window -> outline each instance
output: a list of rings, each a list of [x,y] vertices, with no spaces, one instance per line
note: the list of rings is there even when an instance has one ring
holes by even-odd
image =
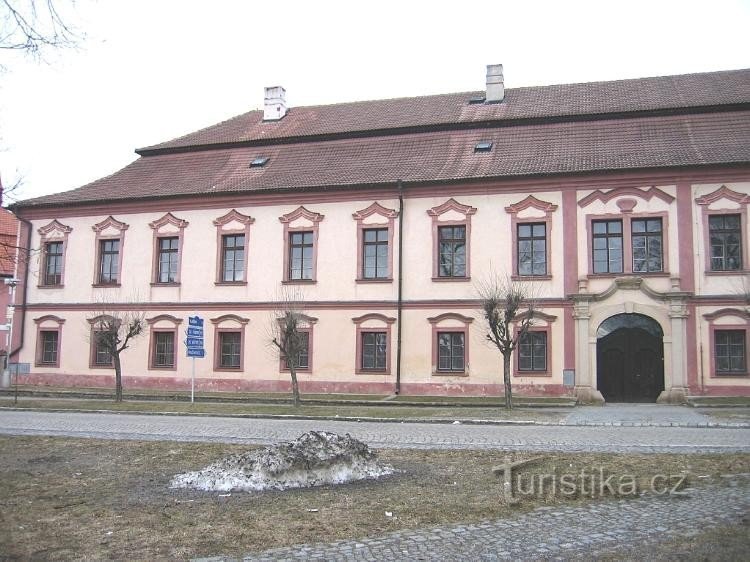
[[[377,279],[388,278],[389,274],[388,260],[389,256],[389,232],[387,228],[380,228],[378,229],[365,229],[363,232],[363,267],[362,276],[366,279]]]
[[[245,234],[237,234],[235,235],[226,235],[222,236],[222,281],[227,282],[240,282],[244,280],[245,254]]]
[[[58,351],[59,333],[57,330],[51,331],[44,330],[40,331],[41,351],[39,358],[39,363],[43,365],[58,365]]]
[[[179,261],[179,237],[169,237],[167,238],[158,238],[158,245],[159,250],[158,261],[158,272],[157,283],[175,283],[177,280],[177,276]]]
[[[293,232],[289,234],[289,280],[313,280],[313,231],[305,231],[303,232]]]
[[[437,336],[438,340],[438,371],[449,372],[464,372],[465,368],[465,332],[438,332]]]
[[[100,240],[99,253],[99,275],[98,284],[119,284],[119,257],[120,239],[106,239]]]
[[[439,254],[438,259],[438,273],[439,277],[466,277],[466,226],[442,226],[438,228],[438,250]]]
[[[517,251],[518,259],[517,270],[519,276],[528,276],[547,275],[547,255],[546,223],[517,224],[517,242],[518,246]]]
[[[241,346],[242,334],[239,332],[230,332],[226,331],[219,333],[219,367],[226,369],[241,369]]]
[[[623,245],[622,220],[608,220],[606,221],[592,221],[593,257],[593,273],[623,273]]]
[[[111,367],[113,364],[113,359],[111,354],[100,338],[99,332],[94,332],[94,345],[93,362],[94,366],[105,367]]]
[[[741,227],[740,215],[714,215],[709,217],[710,257],[710,267],[712,271],[729,271],[740,270],[742,266]]]
[[[541,371],[546,372],[547,368],[547,332],[529,331],[520,340],[518,346],[518,370],[522,372],[525,371],[537,372]]]
[[[361,367],[362,370],[368,370],[385,371],[387,367],[387,332],[361,332],[361,358],[362,362]]]
[[[49,242],[45,244],[45,258],[43,284],[48,286],[61,285],[62,281],[63,249],[63,242]]]
[[[298,334],[300,338],[301,348],[298,355],[297,368],[305,370],[310,368],[310,358],[309,353],[310,333],[305,329],[298,329]],[[286,359],[284,361],[284,369],[289,371],[289,365]]]
[[[171,331],[160,331],[154,333],[152,364],[153,367],[173,367],[175,363],[174,348],[175,333]]]
[[[659,272],[663,271],[663,253],[662,230],[662,221],[659,217],[652,219],[634,219],[631,224],[631,237],[633,268],[633,273],[648,272]]]
[[[743,375],[747,374],[746,331],[738,329],[728,330],[721,330],[717,329],[714,333],[714,345],[715,367],[717,375]]]

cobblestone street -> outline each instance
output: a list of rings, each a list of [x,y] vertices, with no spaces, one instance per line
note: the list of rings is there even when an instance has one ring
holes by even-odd
[[[308,430],[322,430],[350,434],[375,448],[465,448],[530,451],[631,452],[750,452],[750,430],[743,428],[540,426],[529,425],[513,426],[353,422],[349,421],[254,419],[209,417],[14,411],[0,411],[0,433],[30,435],[53,435],[96,438],[195,441],[211,441],[233,443],[266,444],[293,439]]]
[[[607,554],[626,559],[637,558],[630,549],[652,546],[668,538],[689,537],[717,526],[742,524],[743,519],[747,520],[750,503],[750,488],[738,481],[736,487],[716,488],[712,487],[690,491],[688,497],[646,496],[638,499],[594,502],[583,507],[540,508],[518,517],[469,525],[398,532],[375,538],[272,550],[244,557],[244,561],[312,560],[341,561],[417,560],[432,561],[554,560],[591,559]],[[232,559],[217,557],[206,560],[221,561]]]

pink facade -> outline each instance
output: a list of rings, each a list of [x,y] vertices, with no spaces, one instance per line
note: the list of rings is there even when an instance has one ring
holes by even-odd
[[[120,172],[77,190],[17,204],[17,214],[30,222],[35,259],[26,278],[24,317],[15,319],[24,341],[17,360],[32,364],[31,384],[110,387],[114,376],[92,348],[88,320],[103,307],[143,310],[149,329],[123,356],[126,387],[188,389],[192,364],[183,345],[188,315],[204,317],[206,358],[196,360],[197,389],[287,391],[290,377],[269,343],[279,296],[289,284],[304,295],[309,351],[299,374],[302,392],[502,395],[501,356],[485,342],[476,286],[495,273],[529,284],[540,303],[533,329],[514,356],[513,379],[517,393],[542,396],[576,395],[582,400],[682,400],[689,395],[750,395],[748,305],[750,268],[747,207],[750,203],[750,71],[622,82],[633,107],[622,105],[609,83],[565,87],[508,90],[501,104],[476,104],[469,94],[331,106],[293,109],[278,121],[262,121],[262,112],[251,112],[205,132],[138,151],[143,157]],[[702,81],[746,84],[735,99],[706,91],[690,105],[675,107],[669,88]],[[544,107],[534,116],[533,101],[563,94],[589,100],[599,113],[582,104]],[[574,373],[575,385],[565,386],[564,370]],[[691,138],[682,126],[687,122],[697,131]],[[644,87],[650,95],[632,102]],[[258,157],[269,158],[261,165],[249,166]]]

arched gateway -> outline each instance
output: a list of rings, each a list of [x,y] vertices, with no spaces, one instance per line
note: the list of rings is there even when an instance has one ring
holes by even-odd
[[[602,322],[597,331],[597,388],[607,402],[655,402],[664,388],[664,371],[663,330],[655,320],[645,315],[623,313],[611,317]]]

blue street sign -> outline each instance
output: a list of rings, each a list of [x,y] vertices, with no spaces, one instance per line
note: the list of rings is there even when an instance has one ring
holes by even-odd
[[[186,333],[187,337],[203,337],[204,333],[204,332],[203,328],[197,327],[188,327]]]
[[[204,321],[201,317],[197,316],[190,316],[189,319],[189,326],[203,327]]]
[[[201,358],[205,357],[205,350],[201,348],[187,348],[187,357],[196,357]]]
[[[203,348],[204,341],[202,337],[194,338],[188,337],[185,341],[185,345],[189,348]]]

